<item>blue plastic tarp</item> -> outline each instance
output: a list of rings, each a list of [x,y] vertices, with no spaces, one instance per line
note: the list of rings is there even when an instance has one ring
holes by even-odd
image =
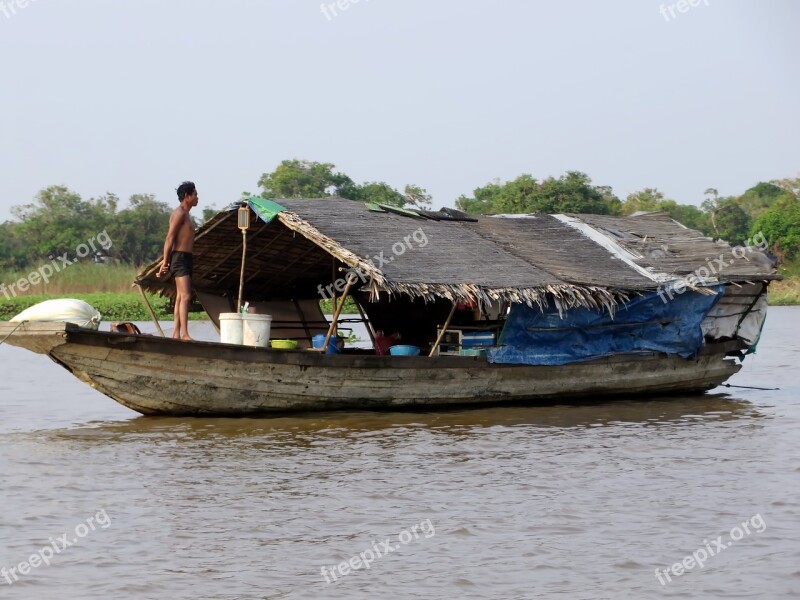
[[[662,352],[687,358],[694,356],[703,344],[702,320],[721,296],[724,286],[709,288],[717,292],[714,296],[688,291],[671,299],[653,292],[634,298],[617,310],[613,318],[604,310],[582,308],[569,310],[562,318],[554,306],[548,306],[544,311],[521,304],[512,306],[498,346],[487,351],[488,362],[536,365],[557,365],[589,360],[621,353],[642,352]]]

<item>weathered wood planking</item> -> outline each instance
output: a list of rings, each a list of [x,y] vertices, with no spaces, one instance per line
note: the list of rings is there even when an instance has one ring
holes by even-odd
[[[299,351],[278,351],[200,342],[188,343],[170,339],[88,331],[62,324],[26,324],[21,335],[13,334],[8,343],[47,354],[79,378],[129,408],[148,415],[242,415],[296,411],[443,406],[459,404],[548,401],[558,399],[701,392],[722,383],[741,368],[733,359],[725,359],[725,352],[734,349],[735,343],[717,344],[706,348],[696,359],[689,360],[661,355],[620,356],[596,361],[559,366],[493,365],[474,357],[395,357],[332,355]],[[5,336],[9,324],[0,324],[0,339]]]

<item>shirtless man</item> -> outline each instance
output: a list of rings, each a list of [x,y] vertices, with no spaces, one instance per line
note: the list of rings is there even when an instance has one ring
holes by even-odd
[[[191,340],[188,330],[188,315],[192,292],[191,281],[192,277],[194,230],[189,214],[190,210],[198,204],[198,195],[194,182],[185,181],[177,189],[180,206],[174,210],[170,217],[168,231],[164,247],[162,265],[157,276],[162,277],[168,273],[174,275],[176,286],[176,295],[174,313],[174,323],[173,338],[187,340]]]

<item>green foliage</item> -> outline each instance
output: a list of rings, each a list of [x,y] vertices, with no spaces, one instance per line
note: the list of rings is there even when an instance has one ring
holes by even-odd
[[[357,306],[351,297],[348,297],[345,301],[344,306],[342,310],[342,314],[355,314],[359,312]],[[320,307],[323,313],[331,316],[334,312],[333,301],[329,299],[320,301]]]
[[[410,184],[405,186],[404,193],[405,199],[407,203],[415,205],[419,207],[429,207],[432,202],[432,196],[428,194],[426,189],[416,185]]]
[[[720,238],[735,245],[745,242],[748,237],[752,222],[751,218],[733,198],[728,199],[723,199],[719,201],[719,208],[716,214],[716,223],[715,230]]]
[[[695,205],[682,205],[671,199],[666,199],[663,193],[654,188],[644,188],[643,190],[628,195],[622,206],[621,214],[630,215],[639,212],[664,212],[673,219],[687,227],[708,233],[709,223],[707,215]]]
[[[721,197],[716,196],[703,202],[702,209],[708,214],[711,226],[709,234],[716,238],[724,240],[732,244],[741,244],[748,238],[752,223],[752,219],[741,206],[737,198],[733,197]]]
[[[456,201],[456,207],[468,213],[475,214],[495,214],[501,212],[494,207],[500,204],[500,197],[504,189],[510,182],[502,185],[498,179],[480,188],[474,189],[472,197],[462,195]],[[531,177],[524,175],[520,177]]]
[[[264,173],[258,183],[265,198],[317,198],[333,196],[355,199],[356,193],[356,187],[351,178],[342,173],[334,173],[335,165],[330,163],[322,163],[311,161],[294,159],[282,161],[278,167],[271,173]]]
[[[220,211],[212,206],[210,207],[206,207],[202,209],[201,224],[204,223],[214,217]],[[250,198],[251,196],[249,193],[246,198]]]
[[[708,235],[709,231],[709,221],[707,215],[699,208],[693,205],[687,205],[679,204],[673,200],[666,200],[660,205],[659,210],[668,214],[671,218],[689,228],[698,230]]]
[[[737,199],[738,204],[751,218],[755,219],[769,209],[782,200],[794,197],[792,193],[773,183],[760,182],[744,192],[745,193]]]
[[[431,197],[424,188],[412,184],[406,185],[403,193],[384,182],[366,182],[360,185],[355,183],[350,177],[343,173],[334,171],[335,165],[331,163],[321,163],[312,161],[294,159],[282,161],[272,173],[264,173],[259,181],[263,197],[279,199],[284,198],[319,198],[336,196],[359,201],[402,207],[408,203],[420,206],[430,205]]]
[[[645,188],[642,190],[628,195],[621,209],[621,214],[626,215],[630,215],[639,212],[650,212],[659,211],[664,202],[669,202],[665,198],[663,193],[654,188]]]
[[[96,240],[95,249],[128,264],[140,265],[156,258],[162,251],[172,207],[157,201],[151,194],[138,194],[131,196],[128,208],[118,211],[119,199],[112,193],[85,201],[77,194],[62,186],[52,186],[40,191],[33,203],[12,208],[12,212],[18,220],[0,225],[0,269],[25,269],[48,261],[50,256],[59,256],[65,253],[74,261],[77,248],[91,240]],[[102,247],[101,240],[111,241],[111,247]]]
[[[29,253],[23,240],[19,238],[16,232],[16,224],[12,222],[8,221],[0,225],[0,267],[14,269],[27,263],[26,255]]]
[[[800,200],[793,198],[784,198],[756,219],[752,226],[751,234],[755,235],[760,232],[767,238],[771,251],[783,261],[790,261],[800,258]]]
[[[383,182],[367,182],[362,185],[357,187],[354,199],[366,202],[370,202],[394,206],[403,207],[406,201],[405,197],[399,192],[388,184]]]
[[[456,203],[459,209],[475,214],[525,213],[533,212],[548,213],[573,213],[618,214],[621,209],[621,203],[609,187],[592,185],[588,175],[575,171],[571,171],[557,179],[551,177],[539,182],[529,174],[524,174],[504,184],[495,181],[475,190],[472,197],[461,196]]]
[[[167,233],[170,214],[174,208],[164,203],[156,201],[154,196],[149,194],[138,194],[131,197],[130,202],[130,208],[121,211],[116,218],[108,227],[109,234],[114,243],[116,250],[116,256],[124,262],[138,266],[148,263],[162,254],[165,238]]]
[[[19,240],[25,240],[25,255],[17,257],[16,266],[24,267],[50,255],[60,255],[67,252],[73,255],[77,246],[103,232],[115,216],[118,201],[116,197],[110,194],[101,198],[85,201],[77,194],[62,186],[52,186],[39,192],[34,203],[13,208],[12,213],[20,220],[14,227],[14,237]]]

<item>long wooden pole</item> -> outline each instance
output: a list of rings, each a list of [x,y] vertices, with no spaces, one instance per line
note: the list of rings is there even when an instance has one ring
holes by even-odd
[[[339,316],[346,300],[351,286],[358,278],[355,274],[351,272],[348,275],[347,283],[342,296],[340,302],[336,307],[331,324],[327,333],[322,349],[323,352],[327,351],[328,344],[333,333],[335,332]]]
[[[161,337],[165,337],[165,335],[150,303],[145,294],[144,290],[140,284],[134,284],[138,288],[145,305]]]
[[[241,266],[240,281],[238,299],[237,312],[241,313],[242,307],[242,301],[244,281],[245,270],[246,250],[246,236],[247,232],[244,228],[242,231],[243,238],[242,257]]]
[[[457,304],[454,300],[452,308],[443,327],[442,328],[429,354],[429,357],[433,357],[438,348],[440,343],[448,328],[456,310]]]

